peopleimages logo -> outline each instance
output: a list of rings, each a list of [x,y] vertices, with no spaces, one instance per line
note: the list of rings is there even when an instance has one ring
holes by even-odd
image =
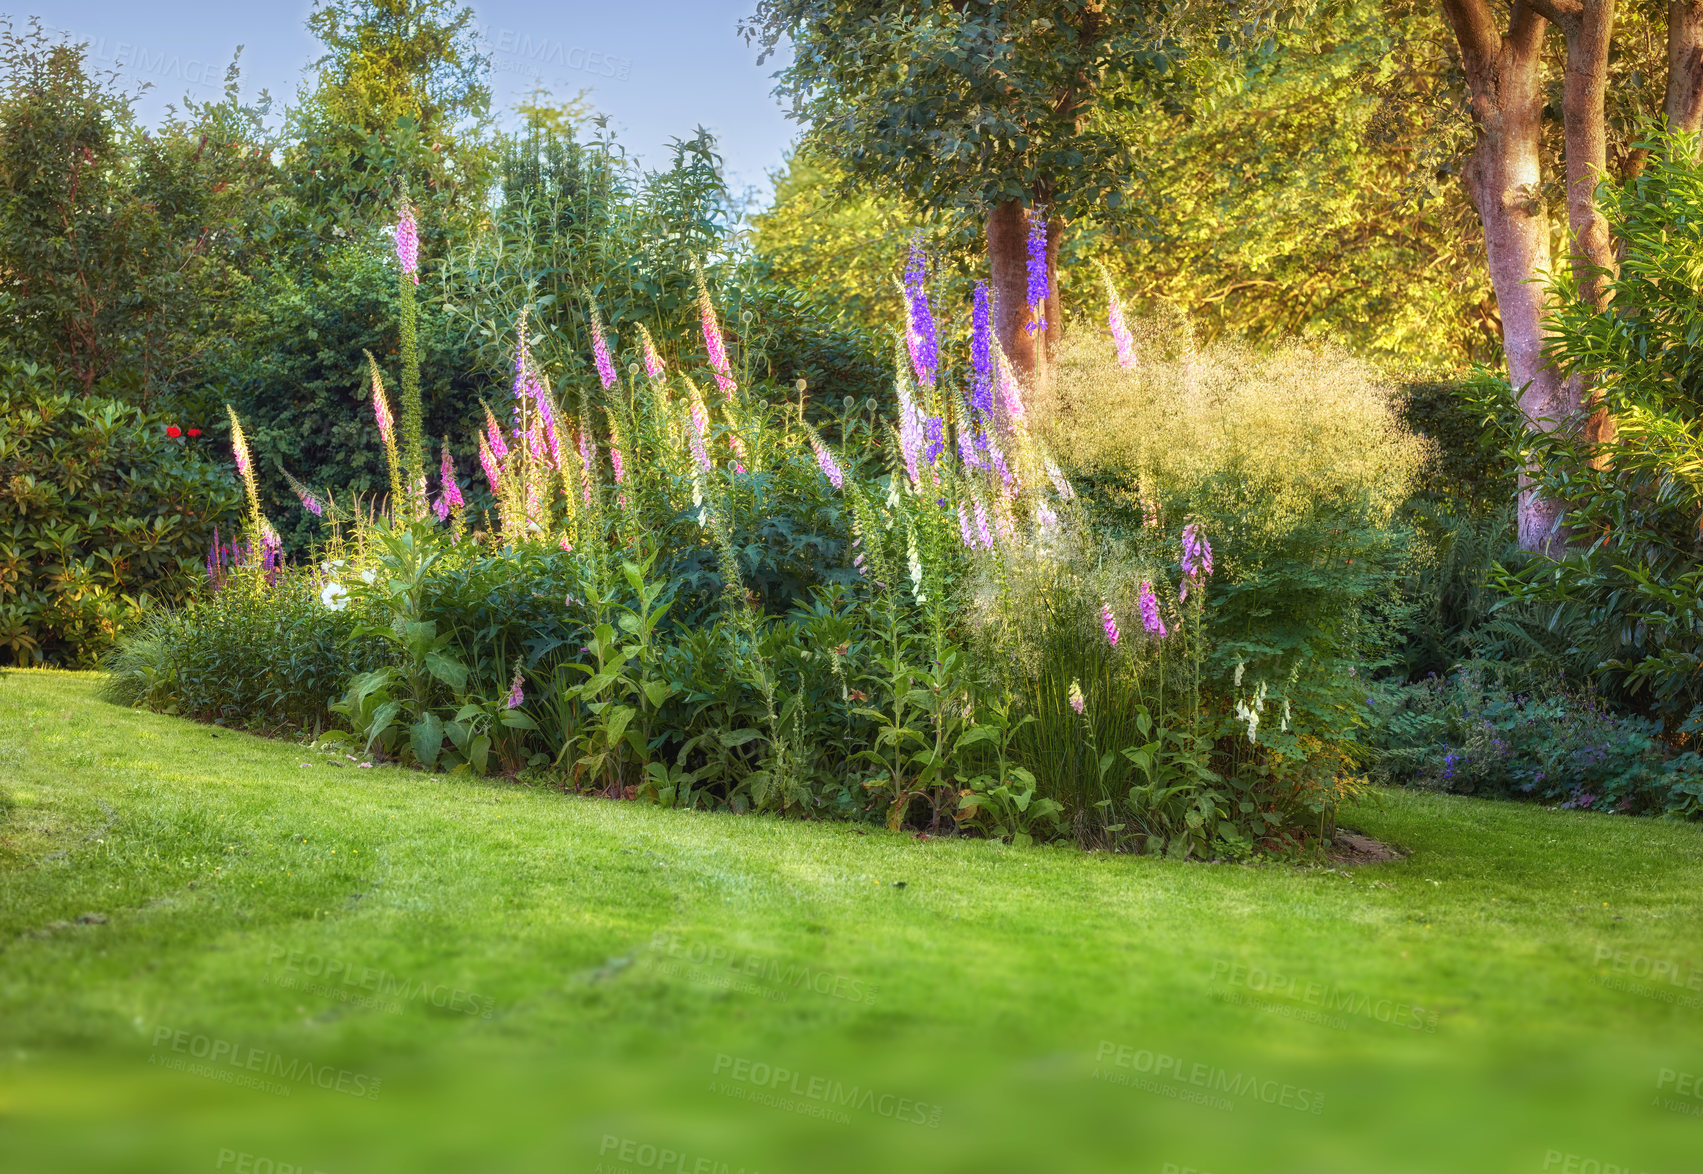
[[[1668,1111],[1688,1116],[1703,1117],[1703,1079],[1696,1074],[1663,1067],[1658,1071],[1656,1104]],[[1671,1090],[1676,1096],[1663,1095]]]
[[[131,42],[111,40],[105,37],[82,38],[72,30],[43,25],[43,32],[54,38],[87,45],[87,59],[92,62],[103,62],[137,75],[156,77],[211,88],[223,87],[226,65],[192,59],[185,60],[182,55]]]
[[[491,68],[501,72],[519,72],[533,67],[556,66],[612,80],[624,81],[629,80],[632,60],[608,52],[591,50],[578,46],[568,47],[562,41],[505,28],[487,27],[477,30],[481,48],[495,59]]]
[[[705,969],[703,977],[682,971],[681,977],[713,980],[718,973],[757,980],[792,991],[807,990],[823,996],[838,998],[851,1002],[873,1004],[880,989],[856,977],[817,969],[807,965],[789,963],[720,945],[685,940],[671,933],[660,931],[653,936],[651,947],[656,954],[671,961]]]
[[[347,960],[272,946],[269,956],[269,965],[284,972],[272,984],[292,989],[298,989],[347,1002],[358,1002],[388,1011],[400,1010],[399,1003],[417,1000],[437,1008],[486,1019],[494,1018],[495,1000],[445,984],[435,984],[402,979],[387,971],[351,963]],[[356,998],[356,992],[366,991],[370,997]]]
[[[1136,1083],[1117,1068],[1152,1079],[1150,1091],[1191,1088],[1251,1099],[1315,1115],[1322,1114],[1326,1095],[1316,1090],[1274,1080],[1263,1080],[1246,1073],[1234,1073],[1227,1069],[1202,1063],[1190,1063],[1177,1056],[1103,1040],[1097,1045],[1095,1078],[1114,1084]],[[1098,1067],[1109,1064],[1111,1068]]]
[[[604,1134],[599,1151],[600,1158],[613,1157],[611,1162],[600,1161],[594,1174],[624,1174],[628,1171],[655,1171],[659,1174],[747,1174],[745,1166],[733,1167],[726,1163],[703,1157],[694,1157],[683,1152],[616,1135]],[[758,1170],[752,1169],[749,1174],[759,1174]]]
[[[725,1085],[720,1079],[713,1080],[710,1090],[810,1116],[827,1115],[842,1124],[850,1121],[841,1109],[852,1108],[897,1121],[939,1128],[942,1106],[889,1094],[819,1076],[810,1076],[784,1067],[718,1053],[712,1073],[761,1092],[762,1096],[747,1096],[746,1089]],[[798,1101],[789,1101],[784,1094],[790,1094]],[[826,1111],[812,1113],[812,1108]]]
[[[161,1025],[154,1030],[152,1064],[229,1083],[251,1084],[262,1078],[278,1078],[366,1099],[378,1099],[382,1082],[378,1078],[269,1051]],[[289,1095],[289,1085],[265,1087],[265,1091]],[[162,1045],[176,1055],[159,1056]]]
[[[1212,980],[1268,998],[1296,1002],[1316,1010],[1325,1016],[1353,1016],[1416,1032],[1436,1033],[1439,1015],[1419,1005],[1391,998],[1376,997],[1357,991],[1344,989],[1221,958],[1213,963]]]

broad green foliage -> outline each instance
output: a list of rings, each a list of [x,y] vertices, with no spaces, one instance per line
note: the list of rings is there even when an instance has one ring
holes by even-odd
[[[238,498],[235,480],[205,458],[210,438],[168,437],[166,428],[188,426],[107,397],[76,394],[48,368],[0,354],[0,648],[19,664],[92,665],[115,637],[137,623],[148,601],[172,606],[186,597],[200,580],[213,528],[233,516]]]
[[[1445,677],[1434,677],[1414,685],[1379,690],[1372,698],[1373,739],[1380,753],[1379,772],[1391,780],[1465,794],[1534,799],[1566,808],[1697,818],[1703,815],[1703,762],[1694,751],[1676,755],[1662,742],[1660,724],[1645,718],[1616,716],[1597,697],[1564,687],[1565,681],[1516,672],[1517,687],[1509,685],[1505,665],[1472,661]]]
[[[208,358],[238,331],[241,319],[234,315],[253,253],[242,227],[268,193],[270,165],[253,151],[259,113],[238,103],[233,83],[222,102],[189,103],[180,117],[146,134],[134,123],[127,96],[91,74],[82,47],[49,43],[38,27],[18,34],[7,21],[0,37],[0,284],[0,310],[7,322],[8,341],[23,355],[64,372],[70,386],[157,407],[173,406],[179,389],[204,375]]]
[[[1703,166],[1697,162],[1694,138],[1659,138],[1648,167],[1636,180],[1600,191],[1606,215],[1625,248],[1619,275],[1609,284],[1610,312],[1596,313],[1579,304],[1569,281],[1561,283],[1548,354],[1567,371],[1592,380],[1614,414],[1620,433],[1609,464],[1593,467],[1572,420],[1550,435],[1503,427],[1498,431],[1511,459],[1536,463],[1543,493],[1564,501],[1573,543],[1565,558],[1518,563],[1500,585],[1523,601],[1538,643],[1547,632],[1571,631],[1571,647],[1553,650],[1583,661],[1608,696],[1654,715],[1671,732],[1703,729],[1703,679],[1695,672],[1703,644],[1703,571],[1698,568],[1699,515],[1703,510],[1703,443],[1697,432],[1703,305],[1699,300],[1699,247],[1703,240]],[[1510,395],[1505,383],[1484,412],[1505,411]]]
[[[917,0],[889,3],[824,0],[760,0],[744,31],[769,54],[785,38],[792,60],[778,74],[778,93],[791,99],[793,116],[808,125],[808,144],[865,182],[896,190],[923,209],[983,207],[1011,200],[1054,202],[1060,215],[1073,216],[1103,204],[1115,208],[1125,196],[1128,146],[1095,116],[1100,106],[1126,96],[1129,74],[1155,62],[1148,46],[1159,9],[1126,0],[1000,0],[948,6]]]
[[[1071,303],[1103,322],[1105,300],[1100,283],[1080,261],[1099,256],[1112,268],[1133,306],[1149,313],[1182,311],[1206,340],[1229,332],[1274,342],[1295,335],[1316,335],[1413,370],[1457,369],[1471,359],[1493,360],[1500,348],[1477,221],[1454,174],[1463,142],[1444,29],[1434,11],[1350,2],[1250,45],[1167,56],[1163,67],[1125,79],[1139,98],[1100,113],[1093,124],[1121,144],[1126,199],[1084,208],[1061,242],[1061,275]],[[877,177],[853,188],[861,172],[830,149],[797,151],[777,184],[774,206],[756,218],[753,251],[770,272],[856,322],[880,324],[892,274],[901,267],[905,236],[932,205]],[[930,218],[942,272],[965,290],[979,265],[982,225],[971,209],[945,209]]]

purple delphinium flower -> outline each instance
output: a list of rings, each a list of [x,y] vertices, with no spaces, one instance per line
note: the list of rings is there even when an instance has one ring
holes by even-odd
[[[1103,629],[1109,645],[1115,648],[1119,641],[1120,635],[1112,609],[1108,603],[1103,603],[1101,617]]]
[[[921,384],[932,387],[935,383],[938,364],[938,340],[925,289],[926,265],[922,234],[918,232],[912,237],[908,265],[904,275],[908,306],[910,354],[917,380]]]
[[[930,465],[936,464],[945,446],[943,427],[943,418],[939,416],[931,416],[924,422],[924,434],[927,444],[925,458]]]
[[[1150,582],[1143,581],[1140,588],[1138,601],[1146,631],[1163,638],[1169,634],[1160,614],[1158,604]]]
[[[1186,575],[1193,577],[1203,575],[1210,576],[1213,572],[1212,550],[1198,523],[1190,523],[1184,527],[1182,538],[1182,567]]]
[[[608,342],[598,310],[593,302],[591,309],[591,325],[595,363],[602,386],[606,390],[611,389],[617,380]]]
[[[394,231],[395,249],[403,274],[412,275],[414,282],[418,285],[418,229],[411,204],[405,199],[402,203],[399,213],[399,221]]]
[[[505,702],[505,707],[511,710],[520,707],[524,701],[523,677],[521,671],[517,669],[513,678],[510,689]]]
[[[1027,244],[1027,300],[1032,319],[1027,326],[1027,331],[1032,334],[1047,327],[1045,316],[1045,303],[1050,294],[1047,264],[1047,225],[1044,209],[1038,206],[1029,212],[1029,230]]]
[[[991,304],[988,281],[983,280],[976,283],[975,289],[971,349],[973,373],[970,393],[972,405],[985,416],[993,413],[993,374]]]

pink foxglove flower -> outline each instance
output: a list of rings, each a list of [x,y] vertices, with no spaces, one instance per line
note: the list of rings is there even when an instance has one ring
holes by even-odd
[[[1198,523],[1190,523],[1184,527],[1182,538],[1182,568],[1187,576],[1196,577],[1201,575],[1210,576],[1213,572],[1212,550]]]
[[[640,333],[644,365],[647,376],[654,381],[660,381],[664,376],[666,367],[646,328],[641,324],[638,328]]]
[[[1109,645],[1115,648],[1119,641],[1120,636],[1113,612],[1109,604],[1103,602],[1101,617],[1103,629]]]
[[[813,427],[810,431],[810,442],[818,464],[823,474],[836,490],[843,489],[843,473],[837,462]]]
[[[373,406],[376,422],[382,438],[387,444],[393,441],[394,419],[382,386],[379,382],[375,374],[373,385]]]
[[[611,389],[617,380],[608,340],[596,305],[594,301],[591,306],[591,327],[595,362],[601,383],[605,390]]]
[[[491,454],[500,467],[508,458],[509,450],[502,431],[490,409],[486,406],[485,411],[487,422],[487,437]]]
[[[1085,699],[1078,680],[1073,679],[1068,692],[1068,700],[1071,707],[1078,715],[1083,715],[1085,711]]]
[[[738,386],[733,378],[722,334],[701,268],[698,273],[701,327],[711,368],[719,388],[730,403],[733,399]]]
[[[418,284],[418,253],[419,243],[417,225],[411,203],[405,199],[400,208],[399,221],[394,230],[395,250],[402,272],[413,276],[414,283]]]
[[[612,446],[610,450],[610,456],[615,484],[619,485],[624,483],[624,461],[620,449]]]
[[[975,539],[971,532],[968,513],[964,505],[960,503],[957,510],[962,542],[967,549],[975,549]]]
[[[1138,364],[1133,337],[1125,321],[1124,310],[1109,271],[1103,263],[1096,262],[1100,269],[1104,281],[1108,299],[1108,325],[1115,344],[1118,362],[1123,368],[1135,368]]]
[[[1146,631],[1161,638],[1169,634],[1160,614],[1158,604],[1150,582],[1143,581],[1140,588],[1138,601]]]
[[[521,671],[517,669],[513,678],[510,690],[505,702],[505,708],[512,710],[520,707],[524,701],[523,677]]]
[[[982,504],[978,501],[973,505],[977,527],[977,531],[981,546],[985,549],[992,549],[994,545],[994,540],[989,528],[986,512]]]
[[[493,492],[497,492],[499,488],[500,476],[500,466],[495,458],[486,436],[482,434],[479,437],[479,461]]]

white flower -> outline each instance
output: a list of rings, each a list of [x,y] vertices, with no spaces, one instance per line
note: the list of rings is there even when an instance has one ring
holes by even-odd
[[[924,602],[926,598],[922,590],[923,570],[916,542],[914,531],[909,531],[907,535],[908,543],[908,557],[910,576],[913,583],[913,592],[918,602]]]
[[[374,583],[377,577],[375,571],[369,569],[361,572],[360,577],[365,584],[370,585]]]
[[[341,584],[334,581],[326,584],[320,595],[323,604],[328,610],[341,611],[348,605],[349,593]]]
[[[1244,670],[1245,666],[1244,662],[1239,661],[1236,667],[1234,678],[1234,685],[1239,688],[1243,681]]]

